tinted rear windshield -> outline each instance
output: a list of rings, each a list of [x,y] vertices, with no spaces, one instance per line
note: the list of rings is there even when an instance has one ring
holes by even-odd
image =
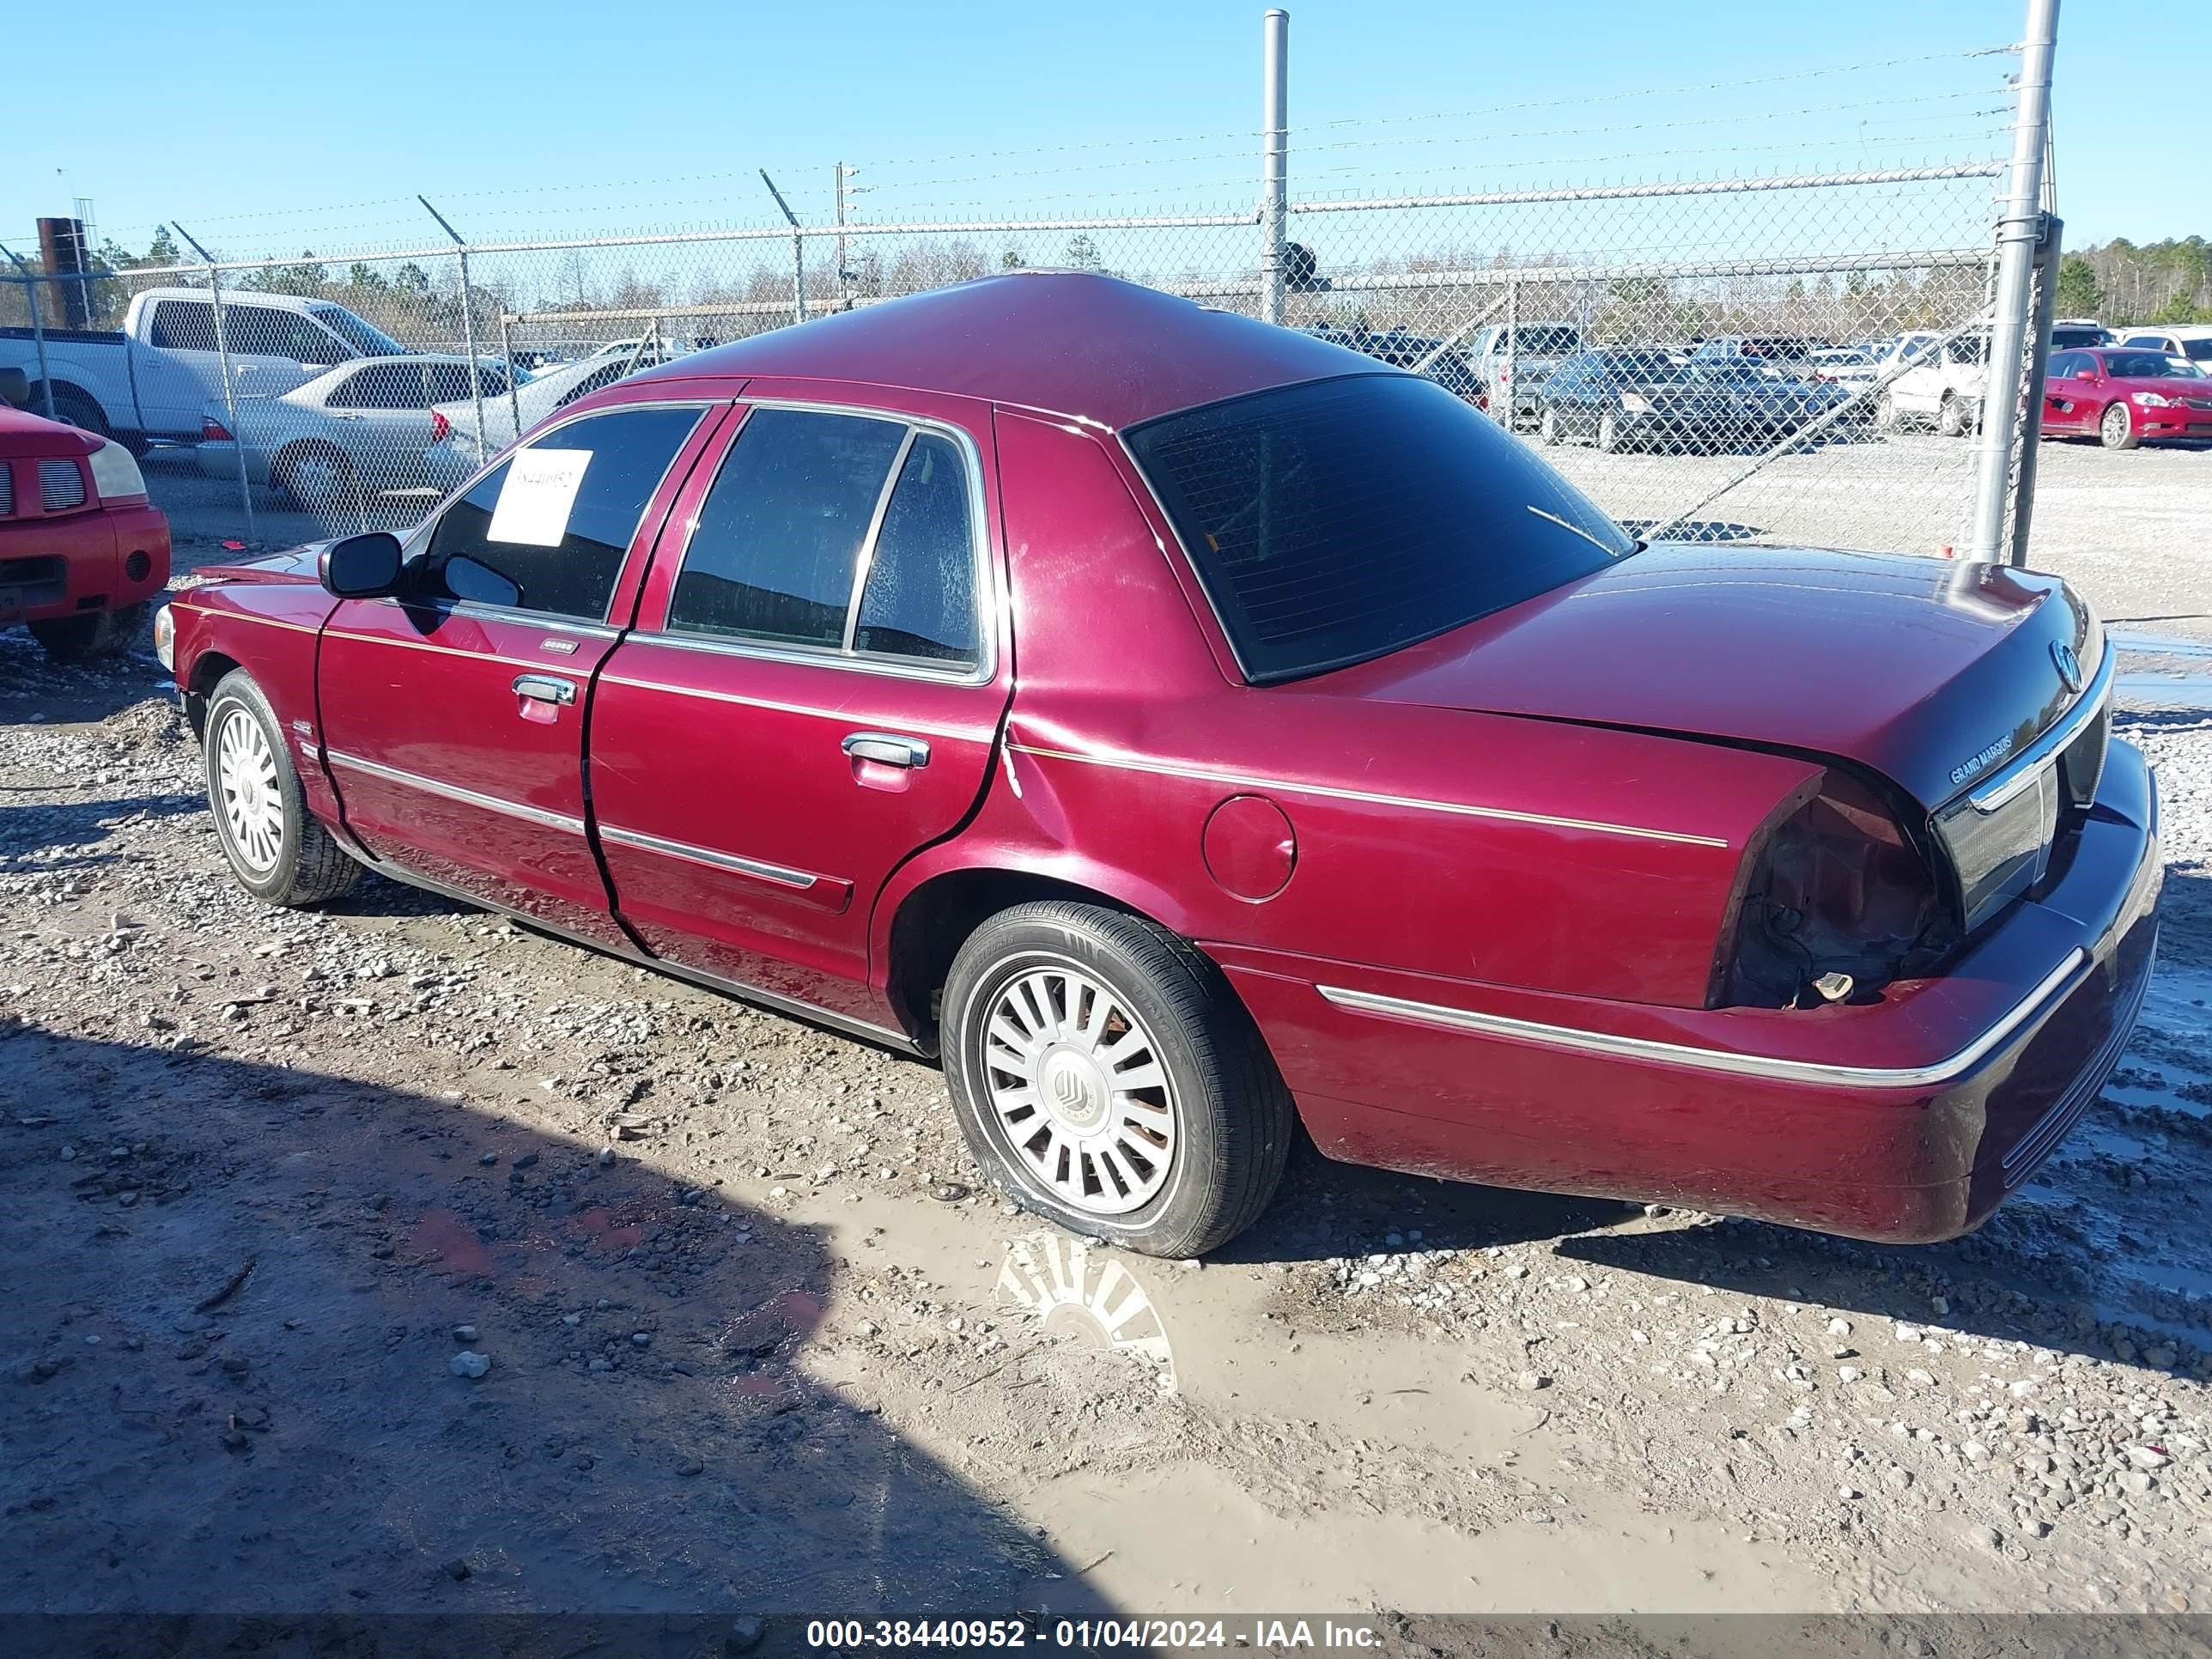
[[[1634,551],[1638,544],[1528,447],[1433,382],[1409,375],[1371,375],[1298,384],[1164,417],[1129,429],[1125,439],[1192,559],[1248,678],[1257,684],[1296,678],[1382,655],[1576,580]]]

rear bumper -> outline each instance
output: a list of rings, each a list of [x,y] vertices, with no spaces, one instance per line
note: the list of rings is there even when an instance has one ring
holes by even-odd
[[[1505,1186],[1682,1205],[1890,1243],[1936,1242],[1971,1230],[2029,1177],[2094,1102],[2124,1048],[2153,968],[2160,877],[2153,781],[2138,750],[2113,743],[2098,803],[2039,896],[2018,902],[1943,978],[1892,988],[1881,1003],[1809,1011],[1672,1010],[1523,993],[1224,946],[1212,947],[1259,1023],[1322,1149],[1346,1160]]]
[[[171,533],[165,516],[149,504],[114,506],[52,518],[0,522],[0,627],[62,617],[104,608],[118,608],[148,598],[165,587],[171,572]]]

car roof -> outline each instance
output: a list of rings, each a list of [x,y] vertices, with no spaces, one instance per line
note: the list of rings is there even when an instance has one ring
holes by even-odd
[[[655,380],[746,377],[881,386],[975,398],[1117,430],[1163,414],[1294,382],[1350,374],[1396,373],[1377,359],[1304,332],[1212,309],[1141,285],[1094,273],[1026,270],[999,275],[860,308],[701,351],[640,372],[622,384],[635,388]]]
[[[2135,326],[2121,331],[2124,337],[2143,337],[2166,338],[2190,339],[2212,337],[2212,325],[2154,325]]]

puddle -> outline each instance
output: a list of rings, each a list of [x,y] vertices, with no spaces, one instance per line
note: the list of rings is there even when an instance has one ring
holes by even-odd
[[[2124,668],[2134,659],[2132,671],[2119,672],[2115,678],[2116,695],[2124,702],[2168,708],[2212,710],[2212,642],[2175,636],[2116,629],[2108,631],[2107,639],[2121,653]],[[2151,667],[2148,665],[2174,663],[2203,664],[2204,667]]]
[[[2212,641],[2119,629],[2107,629],[2107,640],[2126,654],[2180,657],[2212,660]]]
[[[2172,675],[2155,673],[2124,673],[2115,676],[2116,695],[2124,702],[2166,708],[2212,710],[2212,670],[2203,675]]]

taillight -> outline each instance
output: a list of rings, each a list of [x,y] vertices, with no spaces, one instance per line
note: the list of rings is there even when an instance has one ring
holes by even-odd
[[[1860,997],[1893,980],[1929,971],[1957,939],[1957,929],[1923,850],[1902,828],[1899,817],[1873,789],[1845,773],[1830,770],[1817,792],[1788,812],[1750,852],[1731,950],[1716,969],[1714,1005],[1785,1007]]]
[[[201,424],[201,438],[203,442],[235,442],[234,436],[222,422],[210,416],[204,416]]]
[[[431,413],[431,441],[434,443],[445,440],[451,430],[450,422],[440,412],[434,410]]]

